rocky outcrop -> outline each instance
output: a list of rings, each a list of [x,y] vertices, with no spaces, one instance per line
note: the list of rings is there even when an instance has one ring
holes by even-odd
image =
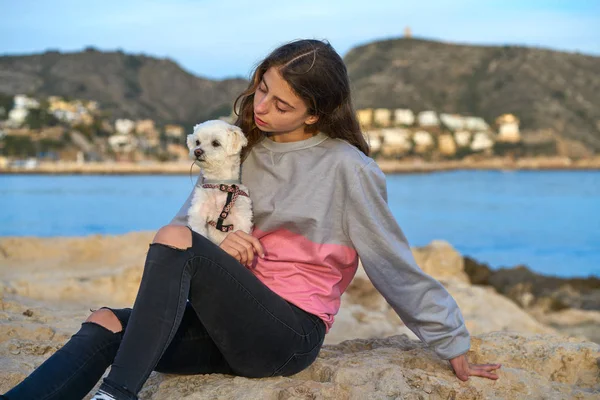
[[[551,276],[547,276],[533,272],[524,265],[520,265],[513,268],[501,268],[497,270],[493,270],[485,264],[466,256],[465,261],[465,271],[469,277],[470,282],[474,284],[493,286],[498,292],[510,298],[525,308],[535,307],[555,311],[568,308],[575,308],[587,310],[600,310],[600,278],[591,277],[585,278],[563,278]]]
[[[498,362],[503,364],[496,381],[473,377],[466,382],[459,381],[452,372],[448,362],[441,360],[421,345],[402,335],[382,339],[354,340],[323,348],[316,362],[303,372],[288,378],[273,378],[256,380],[220,375],[207,375],[195,377],[176,377],[154,374],[141,394],[147,399],[262,399],[268,400],[291,399],[467,399],[595,399],[600,393],[597,361],[600,356],[597,345],[550,335],[531,335],[497,332],[474,337],[468,357],[477,363]]]
[[[181,376],[153,373],[140,393],[140,398],[149,400],[184,399],[188,400],[215,399],[340,399],[388,399],[392,398],[413,399],[529,399],[538,398],[567,399],[596,399],[600,394],[600,346],[578,339],[546,334],[533,334],[510,332],[493,332],[474,336],[467,356],[472,363],[498,362],[502,364],[496,382],[474,376],[464,383],[456,378],[448,362],[440,359],[422,343],[412,340],[403,334],[381,339],[357,339],[323,347],[316,361],[309,368],[294,376],[259,379],[250,379],[220,374]],[[10,389],[61,346],[77,328],[85,313],[80,309],[61,310],[7,300],[0,303],[0,394]]]
[[[98,305],[104,302],[123,306],[132,304],[137,293],[146,252],[153,236],[153,232],[137,232],[124,235],[93,235],[86,237],[60,238],[39,238],[17,237],[0,239],[0,283],[5,293],[25,296],[32,299],[51,301],[65,301],[90,305]]]
[[[582,336],[600,344],[600,279],[594,277],[584,278],[562,278],[537,274],[523,265],[512,268],[502,268],[494,271],[488,266],[469,257],[465,257],[465,271],[468,275],[471,283],[478,285],[487,285],[494,288],[497,292],[510,299],[540,322],[566,335]]]
[[[492,287],[476,286],[469,284],[469,277],[464,270],[464,259],[449,243],[441,241],[434,241],[427,246],[411,249],[418,264],[425,272],[440,281],[456,301],[460,308],[470,333],[475,335],[494,331],[514,331],[534,333],[557,333],[554,329],[539,322],[507,297],[501,295]],[[375,338],[399,334],[404,334],[417,341],[417,336],[406,327],[390,306],[374,287],[361,266],[352,282],[342,297],[342,306],[333,326],[326,338],[326,343],[335,343],[354,338]]]
[[[465,275],[461,256],[448,243],[434,242],[430,246],[414,249],[415,256],[427,271],[444,285],[459,304],[472,336],[471,350],[466,355],[472,363],[502,363],[497,381],[472,377],[465,383],[455,377],[448,362],[440,359],[408,330],[370,283],[362,268],[343,297],[342,308],[318,358],[309,368],[294,376],[262,379],[249,379],[218,374],[190,376],[179,376],[153,373],[140,394],[141,399],[335,399],[523,399],[527,398],[592,399],[600,397],[600,346],[581,338],[560,336],[551,328],[538,322],[515,303],[490,287],[471,285]],[[153,233],[134,233],[120,236],[92,236],[85,238],[0,238],[0,394],[13,387],[65,343],[90,313],[90,307],[130,305],[137,289],[144,256]],[[596,316],[568,314],[564,313],[549,322],[586,318],[593,323]]]
[[[469,283],[469,276],[465,273],[463,256],[459,253],[447,242],[439,240],[434,240],[429,245],[422,247],[417,247],[412,249],[413,254],[416,261],[419,266],[423,271],[439,280],[448,280]]]

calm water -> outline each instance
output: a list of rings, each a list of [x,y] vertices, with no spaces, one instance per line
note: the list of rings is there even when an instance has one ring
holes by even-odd
[[[412,246],[422,246],[435,239],[447,240],[464,255],[470,255],[495,267],[525,264],[539,272],[561,276],[600,276],[600,172],[532,172],[461,171],[445,173],[406,175],[388,175],[388,196],[391,209]],[[0,178],[0,236],[73,236],[95,234],[116,234],[139,230],[154,230],[170,221],[183,203],[193,186],[190,176],[34,176],[4,175]]]

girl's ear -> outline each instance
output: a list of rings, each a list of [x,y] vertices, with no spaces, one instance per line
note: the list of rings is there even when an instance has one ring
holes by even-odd
[[[228,129],[228,141],[226,149],[228,155],[234,155],[240,152],[242,148],[247,145],[247,139],[242,130],[238,126],[231,125]]]
[[[311,115],[305,120],[305,124],[307,125],[311,125],[314,124],[318,121],[319,117],[315,115]]]

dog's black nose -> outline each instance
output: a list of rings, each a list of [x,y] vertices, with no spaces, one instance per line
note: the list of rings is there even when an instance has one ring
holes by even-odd
[[[203,155],[204,153],[205,152],[201,149],[195,149],[194,151],[194,155],[197,157],[199,157]]]

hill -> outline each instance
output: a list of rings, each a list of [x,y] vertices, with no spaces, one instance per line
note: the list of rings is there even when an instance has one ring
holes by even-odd
[[[248,85],[245,79],[229,79],[218,81],[200,78],[188,73],[173,61],[140,55],[131,55],[120,52],[101,52],[90,48],[85,51],[73,53],[46,52],[42,54],[22,56],[0,56],[0,92],[11,94],[30,94],[36,97],[55,95],[66,97],[99,101],[103,109],[110,113],[111,118],[123,117],[136,119],[150,118],[160,123],[177,123],[190,124],[203,119],[215,118],[230,113],[233,100]]]
[[[415,111],[432,110],[444,112],[481,116],[491,123],[502,113],[512,113],[519,117],[525,134],[533,135],[535,131],[546,130],[569,141],[580,142],[597,153],[600,149],[600,57],[541,49],[511,46],[483,46],[461,45],[409,38],[401,38],[374,42],[353,48],[344,58],[347,65],[354,92],[354,100],[357,107],[409,108]]]
[[[510,46],[484,46],[462,45],[408,38],[375,41],[354,48],[344,57],[352,83],[356,107],[409,108],[416,112],[425,110],[481,116],[491,123],[502,113],[512,113],[520,118],[524,138],[559,138],[568,146],[600,153],[600,73],[600,57],[533,48]],[[208,80],[188,73],[172,60],[114,52],[102,52],[90,48],[82,52],[72,53],[46,52],[42,54],[22,56],[0,56],[0,93],[14,94],[23,93],[37,97],[55,95],[99,101],[112,117],[151,118],[160,123],[174,123],[191,124],[203,119],[214,118],[229,113],[234,99],[248,85],[245,79]]]

